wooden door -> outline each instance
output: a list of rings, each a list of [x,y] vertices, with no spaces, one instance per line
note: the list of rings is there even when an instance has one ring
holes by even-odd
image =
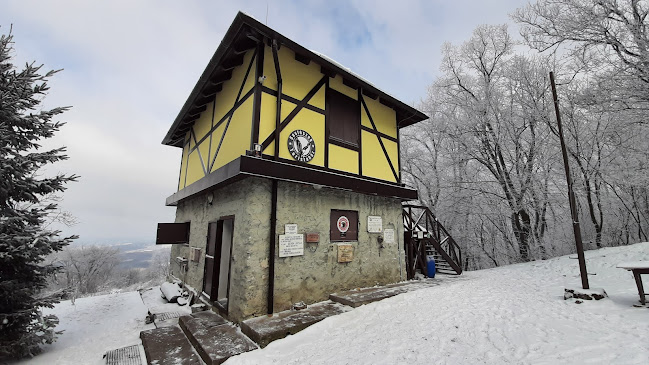
[[[232,247],[233,229],[234,218],[226,218],[208,224],[208,231],[206,252],[204,274],[203,291],[212,302],[218,303],[227,310],[227,304],[229,295],[230,277],[230,267]]]
[[[203,291],[207,296],[207,297],[211,299],[213,290],[215,267],[219,261],[219,259],[215,258],[215,254],[218,252],[216,248],[217,244],[218,226],[218,222],[212,222],[208,224],[208,230],[205,260],[204,274]]]

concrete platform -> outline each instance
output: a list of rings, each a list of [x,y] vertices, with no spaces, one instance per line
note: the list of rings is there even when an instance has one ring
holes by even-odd
[[[179,318],[179,325],[204,362],[209,365],[222,363],[232,356],[242,353],[257,349],[257,345],[248,338],[234,325],[228,322],[217,314],[211,311],[206,311]]]
[[[140,335],[148,364],[165,365],[200,365],[201,361],[183,332],[179,326],[170,326],[140,332]]]
[[[339,293],[330,294],[329,299],[338,303],[355,308],[359,306],[387,298],[400,294],[412,291],[430,287],[438,285],[445,280],[436,278],[434,279],[430,279],[415,281],[411,281],[387,285],[386,286],[357,289]]]
[[[241,331],[258,344],[262,348],[273,341],[284,338],[290,334],[294,334],[330,316],[335,315],[352,310],[351,308],[331,301],[327,301],[314,304],[309,306],[305,309],[297,311],[290,310],[278,313],[271,316],[267,316],[259,317],[247,320],[241,323]]]

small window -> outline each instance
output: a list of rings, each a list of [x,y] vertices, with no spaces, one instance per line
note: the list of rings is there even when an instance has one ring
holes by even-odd
[[[330,242],[358,241],[358,211],[342,210],[331,210],[330,221]]]
[[[360,107],[359,102],[333,89],[328,89],[329,127],[330,125],[330,140],[344,144],[348,144],[358,148],[359,142],[360,114]]]
[[[156,240],[156,244],[186,244],[189,242],[190,222],[186,222],[184,223],[158,223],[157,230]]]

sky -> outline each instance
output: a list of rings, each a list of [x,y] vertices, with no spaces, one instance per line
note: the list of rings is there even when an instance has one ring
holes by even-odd
[[[14,39],[14,65],[34,61],[45,69],[64,69],[51,79],[49,92],[42,107],[73,106],[58,119],[67,123],[54,138],[44,143],[44,147],[66,146],[69,159],[51,166],[46,173],[79,174],[79,181],[69,185],[59,206],[77,219],[72,227],[58,226],[65,234],[79,234],[81,243],[154,242],[157,222],[174,222],[175,207],[165,207],[165,199],[176,191],[182,149],[160,144],[238,11],[243,11],[307,48],[324,54],[349,68],[384,91],[408,104],[416,106],[438,74],[442,45],[447,42],[461,45],[478,25],[511,23],[508,15],[528,1],[522,0],[475,0],[457,1],[435,0],[356,0],[272,1],[268,0],[210,1],[99,0],[87,1],[59,0],[55,1],[3,0],[0,15],[0,34],[7,34],[11,28]],[[516,33],[516,25],[510,25],[511,32]]]

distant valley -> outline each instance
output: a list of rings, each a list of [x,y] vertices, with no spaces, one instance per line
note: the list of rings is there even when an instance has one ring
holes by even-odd
[[[142,242],[140,243],[122,243],[110,245],[110,246],[119,248],[122,259],[120,267],[124,269],[141,268],[148,268],[154,255],[158,253],[166,255],[168,258],[171,245],[157,245],[153,243],[146,243]]]

